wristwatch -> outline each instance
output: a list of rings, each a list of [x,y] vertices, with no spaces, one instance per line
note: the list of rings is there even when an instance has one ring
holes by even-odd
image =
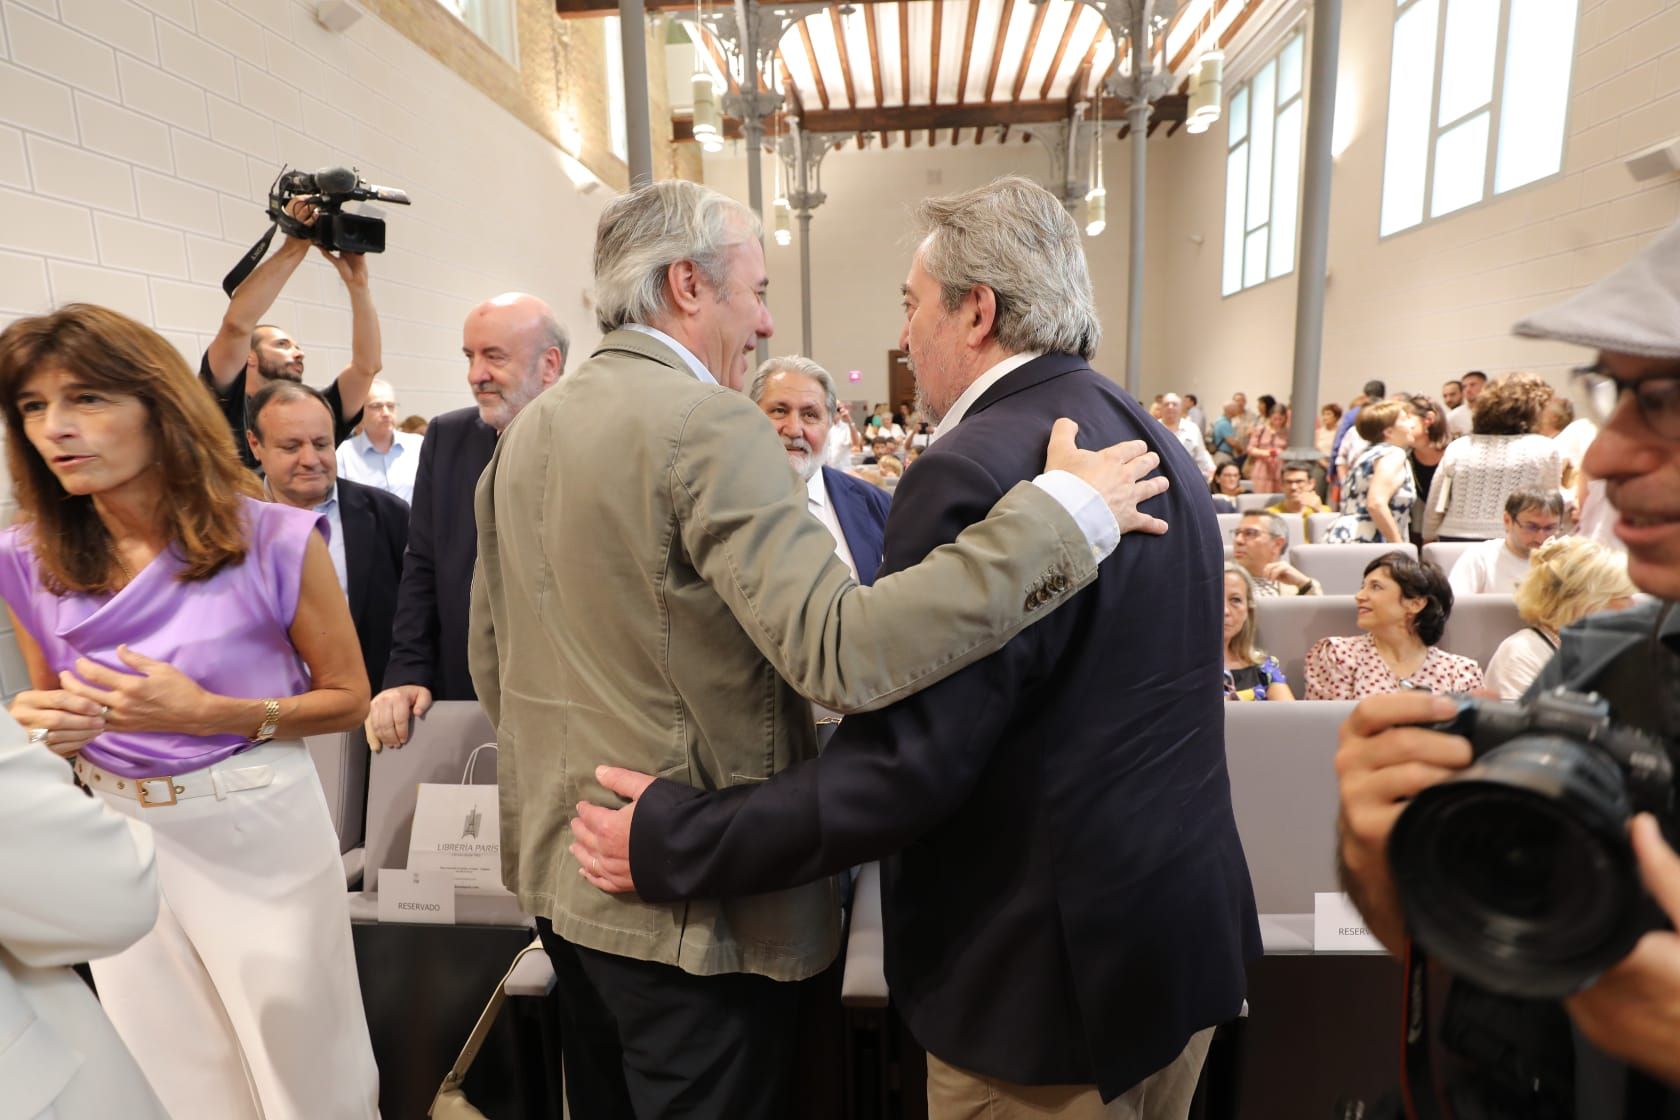
[[[252,744],[259,744],[269,741],[275,735],[280,719],[280,705],[278,699],[268,698],[263,701],[264,707],[264,717],[263,721],[251,739]]]

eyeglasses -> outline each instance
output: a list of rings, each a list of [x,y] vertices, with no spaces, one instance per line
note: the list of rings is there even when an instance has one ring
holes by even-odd
[[[1529,535],[1551,535],[1556,533],[1559,527],[1558,523],[1538,524],[1517,519],[1514,524],[1523,533]]]
[[[1607,373],[1601,363],[1572,370],[1572,381],[1576,395],[1599,422],[1608,422],[1625,393],[1631,393],[1641,418],[1654,434],[1665,440],[1680,440],[1680,374],[1629,380],[1619,379]]]
[[[1250,527],[1240,527],[1233,532],[1233,538],[1241,540],[1257,540],[1270,537],[1269,533],[1262,529]]]

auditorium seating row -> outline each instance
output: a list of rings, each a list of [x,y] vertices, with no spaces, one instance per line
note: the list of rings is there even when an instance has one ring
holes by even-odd
[[[1283,514],[1290,548],[1308,544],[1315,545],[1322,544],[1325,535],[1341,514],[1332,511],[1312,514],[1305,516]],[[1423,546],[1423,557],[1434,561],[1449,570],[1452,563],[1465,548],[1469,547],[1469,542],[1435,542]],[[1230,544],[1235,530],[1245,513],[1251,511],[1243,505],[1250,496],[1244,495],[1238,499],[1239,513],[1216,513],[1226,545]],[[1258,509],[1263,510],[1265,505],[1257,505]]]
[[[1277,658],[1297,695],[1304,694],[1304,663],[1307,652],[1321,637],[1358,634],[1354,596],[1348,594],[1261,599],[1255,606],[1256,644]],[[1448,652],[1470,657],[1484,668],[1500,644],[1524,625],[1510,594],[1465,595],[1456,599],[1438,647]]]

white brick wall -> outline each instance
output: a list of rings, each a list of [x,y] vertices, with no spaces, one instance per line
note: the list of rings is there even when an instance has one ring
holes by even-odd
[[[225,308],[220,278],[267,226],[261,207],[281,162],[308,169],[335,164],[356,165],[372,181],[409,190],[413,208],[386,207],[391,251],[369,262],[385,338],[384,376],[397,386],[402,409],[430,415],[469,404],[459,350],[459,325],[472,303],[505,290],[526,290],[545,296],[574,336],[574,350],[586,355],[597,336],[584,303],[594,225],[606,195],[578,196],[551,145],[370,13],[342,35],[316,25],[309,0],[0,0],[0,325],[75,299],[106,304],[157,327],[195,367]],[[323,383],[348,361],[349,308],[335,271],[316,258],[301,268],[268,317],[288,325],[305,345],[311,383]],[[0,690],[9,695],[25,683],[15,649],[0,625]],[[10,517],[7,482],[0,476],[0,520]]]

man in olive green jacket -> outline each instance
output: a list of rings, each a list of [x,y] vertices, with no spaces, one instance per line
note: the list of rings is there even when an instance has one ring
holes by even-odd
[[[740,205],[690,182],[660,182],[617,199],[601,217],[595,260],[598,311],[606,336],[589,360],[528,407],[503,435],[476,493],[479,557],[474,581],[470,663],[477,692],[497,728],[504,882],[540,922],[562,986],[561,999],[603,1000],[624,1044],[624,1070],[636,1115],[781,1116],[795,984],[827,967],[839,950],[839,905],[832,881],[751,897],[666,905],[598,892],[580,877],[568,830],[579,800],[611,802],[592,774],[604,762],[710,789],[760,780],[817,751],[809,700],[846,713],[884,706],[985,656],[1086,585],[1123,531],[1166,529],[1135,506],[1166,488],[1140,442],[1097,453],[1077,450],[1071,422],[1060,422],[1043,477],[1013,489],[987,518],[919,565],[866,589],[856,586],[790,472],[775,432],[739,389],[756,340],[771,333],[757,223]]]

